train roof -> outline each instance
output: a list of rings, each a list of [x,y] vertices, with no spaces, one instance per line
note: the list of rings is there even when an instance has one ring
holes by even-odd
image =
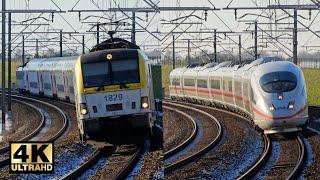
[[[241,63],[238,63],[234,61],[227,61],[219,63],[211,63],[204,65],[194,65],[196,64],[189,65],[185,67],[179,68],[177,68],[171,71],[170,75],[171,75],[175,76],[180,74],[181,73],[187,73],[187,74],[195,72],[202,74],[201,72],[205,73],[209,71],[210,72],[219,72],[238,71],[239,73],[243,72],[243,73],[248,71],[251,69],[255,69],[255,67],[259,67],[260,65],[265,64],[270,62],[283,61],[283,60],[278,57],[274,56],[270,56],[266,57],[263,57],[256,60],[246,60]]]
[[[63,57],[47,58],[39,58],[33,59],[26,64],[23,68],[23,69],[31,71],[45,71],[58,70],[62,70],[66,71],[73,70],[74,68],[75,63],[78,57],[79,56],[71,56],[67,57]]]
[[[256,60],[246,60],[241,63],[240,63],[236,61],[226,61],[219,63],[214,62],[203,65],[192,64],[185,67],[186,68],[192,68],[199,67],[208,68],[212,68],[215,70],[222,68],[230,68],[235,67],[239,68],[244,67],[246,66],[250,68],[251,67],[257,66],[265,63],[278,61],[282,61],[283,60],[278,57],[274,56],[270,56],[266,57],[263,57]]]

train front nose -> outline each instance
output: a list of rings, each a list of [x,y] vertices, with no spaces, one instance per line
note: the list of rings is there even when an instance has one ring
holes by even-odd
[[[279,129],[283,129],[294,128],[302,126],[304,124],[308,117],[307,112],[307,106],[305,105],[302,107],[297,108],[293,109],[289,109],[288,107],[279,105],[277,106],[273,106],[275,107],[270,109],[273,109],[267,114],[263,115],[255,114],[256,124],[257,122],[258,126],[264,130]]]
[[[282,72],[275,72],[266,74],[261,77],[260,84],[263,91],[263,100],[258,104],[258,108],[254,111],[255,121],[257,125],[267,133],[287,132],[292,131],[296,131],[300,127],[304,125],[308,117],[307,111],[308,112],[305,89],[299,86],[298,79],[295,73],[289,72],[284,71]]]

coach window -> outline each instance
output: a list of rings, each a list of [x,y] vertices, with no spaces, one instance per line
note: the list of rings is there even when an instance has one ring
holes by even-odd
[[[197,82],[197,87],[200,88],[207,88],[207,80],[202,79],[198,79]]]
[[[242,95],[242,91],[241,82],[240,81],[236,81],[234,82],[235,88],[234,86],[235,90],[235,93],[238,95]]]
[[[184,79],[184,86],[190,86],[194,87],[195,86],[195,82],[194,79]]]
[[[35,82],[30,82],[30,87],[33,88],[38,88],[38,84]]]
[[[212,81],[211,79],[211,88],[214,89],[218,89],[219,91],[220,87],[220,80],[213,79]]]
[[[51,90],[51,84],[47,83],[44,83],[44,89]]]
[[[62,85],[57,85],[57,88],[59,92],[64,92],[64,86]]]

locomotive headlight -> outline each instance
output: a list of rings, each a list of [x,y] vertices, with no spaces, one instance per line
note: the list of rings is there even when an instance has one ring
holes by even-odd
[[[272,104],[269,105],[269,110],[272,111],[276,110],[275,109],[274,105]]]
[[[142,97],[141,100],[141,108],[145,109],[149,107],[148,101],[148,97]]]
[[[88,111],[86,103],[81,103],[80,106],[80,112],[83,116],[84,115],[88,113]]]
[[[288,107],[288,109],[293,109],[294,107],[294,103],[293,102],[289,102]]]

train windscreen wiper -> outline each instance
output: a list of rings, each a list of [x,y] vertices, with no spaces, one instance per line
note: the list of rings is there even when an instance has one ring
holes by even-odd
[[[126,83],[121,82],[123,81],[118,80],[120,87],[120,89],[128,89],[129,88],[126,84]]]
[[[97,91],[104,91],[104,87],[106,84],[105,83],[109,80],[109,76],[105,76],[105,77],[101,83],[99,85],[97,89]]]

